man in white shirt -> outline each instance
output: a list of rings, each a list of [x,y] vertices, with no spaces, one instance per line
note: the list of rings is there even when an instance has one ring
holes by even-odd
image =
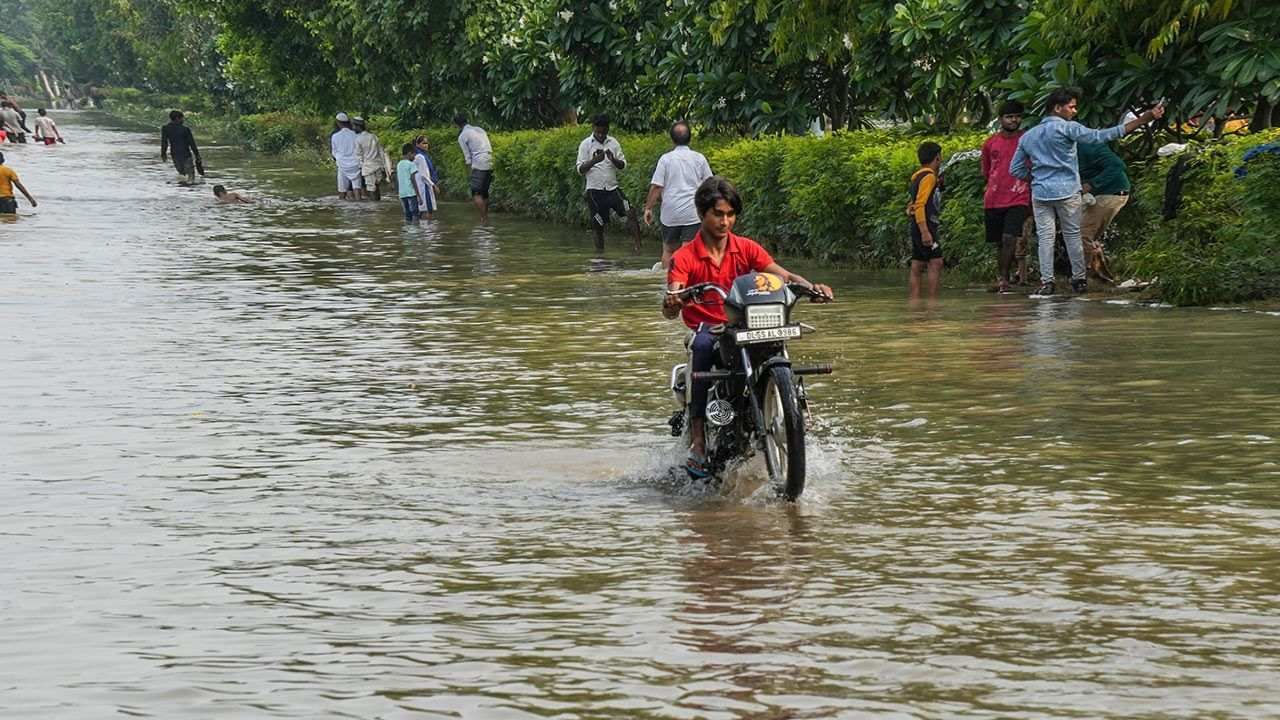
[[[701,225],[694,203],[694,196],[701,183],[713,175],[706,157],[690,148],[691,130],[686,120],[674,123],[669,134],[675,147],[659,159],[652,178],[649,192],[645,202],[644,219],[646,225],[652,225],[654,206],[661,197],[660,212],[663,242],[662,269],[668,269],[673,252],[693,238]]]
[[[358,200],[371,198],[376,201],[380,201],[380,190],[379,183],[390,177],[390,162],[377,136],[366,128],[365,119],[356,116],[352,121],[353,130],[357,133],[355,144],[356,154],[361,163],[361,182],[355,191]]]
[[[610,124],[608,115],[600,114],[594,118],[592,134],[581,142],[577,152],[576,170],[585,177],[585,200],[591,213],[590,222],[596,251],[601,253],[604,248],[604,229],[612,214],[627,218],[627,230],[632,234],[635,251],[639,253],[641,245],[639,225],[634,208],[630,206],[618,186],[617,171],[626,168],[626,159],[619,142],[608,134]]]
[[[337,165],[338,196],[342,199],[351,199],[359,197],[358,189],[361,178],[361,163],[356,150],[356,134],[351,128],[350,119],[344,111],[336,114],[337,130],[331,135],[331,154]]]
[[[458,140],[465,162],[469,169],[469,182],[471,195],[479,213],[481,223],[487,223],[487,211],[489,192],[492,179],[492,148],[486,132],[481,128],[468,124],[466,116],[461,113],[454,115],[454,122],[460,129]]]
[[[37,110],[38,116],[35,122],[35,139],[42,141],[47,146],[60,142],[65,144],[65,142],[52,118],[48,117],[46,110],[43,107]]]

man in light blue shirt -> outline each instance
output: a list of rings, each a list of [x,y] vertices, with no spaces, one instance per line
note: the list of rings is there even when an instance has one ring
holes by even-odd
[[[458,141],[463,153],[464,161],[469,170],[469,182],[472,198],[479,212],[481,224],[487,223],[487,209],[490,186],[492,181],[492,148],[487,133],[481,128],[468,124],[465,114],[459,113],[454,116],[454,122],[460,129]]]
[[[1022,136],[1010,164],[1010,174],[1031,182],[1033,210],[1038,237],[1041,284],[1037,295],[1054,294],[1054,244],[1058,221],[1062,224],[1063,235],[1072,269],[1071,286],[1075,292],[1087,291],[1081,234],[1082,199],[1077,157],[1077,143],[1105,143],[1120,137],[1164,114],[1163,104],[1159,104],[1127,123],[1101,130],[1090,129],[1074,121],[1078,109],[1079,89],[1062,88],[1051,92],[1046,101],[1047,114],[1040,123]]]

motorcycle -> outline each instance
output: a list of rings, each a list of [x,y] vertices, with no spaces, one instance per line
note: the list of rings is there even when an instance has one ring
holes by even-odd
[[[700,283],[672,292],[685,302],[702,302],[704,294],[714,292],[722,297],[727,322],[711,330],[717,337],[716,361],[711,371],[692,372],[692,358],[671,368],[670,385],[677,408],[668,422],[673,436],[687,438],[685,418],[689,417],[690,388],[693,381],[710,381],[705,416],[707,470],[713,482],[718,482],[726,472],[762,452],[771,485],[780,496],[792,502],[800,496],[806,483],[805,436],[809,407],[803,380],[808,375],[829,374],[834,370],[829,363],[800,366],[792,364],[786,343],[816,330],[811,326],[791,321],[792,310],[802,296],[821,303],[831,299],[808,286],[785,282],[775,274],[751,272],[736,278],[729,291],[711,283]]]

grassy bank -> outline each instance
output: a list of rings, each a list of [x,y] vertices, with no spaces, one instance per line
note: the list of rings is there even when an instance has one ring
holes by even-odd
[[[966,133],[930,137],[883,131],[855,131],[822,137],[698,138],[693,145],[707,155],[714,171],[731,179],[742,191],[746,207],[738,228],[783,255],[802,255],[863,268],[902,267],[907,255],[905,205],[907,180],[916,167],[915,147],[927,138],[941,143],[947,156],[979,148],[986,134]],[[1233,175],[1248,147],[1280,139],[1280,130],[1192,145],[1184,155],[1191,162],[1184,177],[1182,211],[1172,220],[1161,219],[1165,180],[1176,158],[1129,161],[1133,196],[1110,230],[1107,245],[1113,268],[1123,275],[1160,278],[1158,290],[1163,300],[1179,304],[1238,302],[1280,297],[1280,243],[1273,228],[1280,227],[1280,156],[1270,155],[1253,161],[1244,179]],[[546,130],[490,133],[496,159],[492,201],[496,208],[585,227],[582,178],[574,170],[577,145],[590,131],[584,126]],[[181,105],[197,130],[265,152],[302,153],[328,163],[329,119],[280,112],[229,118],[195,103]],[[944,244],[955,277],[983,283],[995,277],[994,254],[983,238],[982,180],[977,159],[952,164],[945,174]],[[410,130],[394,128],[391,118],[371,117],[369,123],[391,153],[418,134],[428,135],[447,197],[466,198],[467,175],[453,126]],[[666,135],[618,133],[629,167],[619,174],[622,190],[634,205],[642,203],[657,158],[671,147]],[[115,114],[138,114],[147,103],[109,99],[108,109]],[[153,101],[147,115],[153,125],[158,112]]]

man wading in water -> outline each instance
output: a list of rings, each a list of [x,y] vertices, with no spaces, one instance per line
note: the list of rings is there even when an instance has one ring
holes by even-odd
[[[694,204],[701,223],[692,240],[674,252],[668,274],[668,291],[675,291],[703,282],[710,282],[727,291],[738,276],[754,271],[776,274],[786,282],[810,286],[831,300],[834,296],[830,287],[819,284],[815,285],[777,264],[765,249],[753,240],[732,234],[737,215],[742,211],[741,197],[735,187],[722,177],[712,176],[699,186],[694,196]],[[726,322],[722,298],[710,291],[704,295],[700,303],[684,303],[674,294],[665,295],[662,311],[665,318],[673,319],[678,315],[695,334],[691,344],[691,370],[697,373],[712,369],[716,338],[711,329]],[[705,418],[709,381],[692,381],[689,426],[691,442],[685,470],[695,479],[706,478]]]
[[[618,185],[617,171],[626,168],[626,159],[619,142],[609,134],[609,116],[601,113],[594,118],[592,135],[583,140],[578,148],[576,168],[579,174],[585,177],[585,199],[589,210],[595,248],[599,254],[604,251],[604,228],[613,214],[626,218],[626,229],[632,234],[635,251],[639,252],[641,245],[639,225],[635,209],[627,202]]]
[[[197,170],[202,177],[205,173],[197,145],[190,129],[184,125],[184,115],[181,111],[175,110],[170,113],[170,122],[161,128],[161,161],[167,160],[167,155],[171,150],[174,167],[182,178],[179,184],[194,185]]]

